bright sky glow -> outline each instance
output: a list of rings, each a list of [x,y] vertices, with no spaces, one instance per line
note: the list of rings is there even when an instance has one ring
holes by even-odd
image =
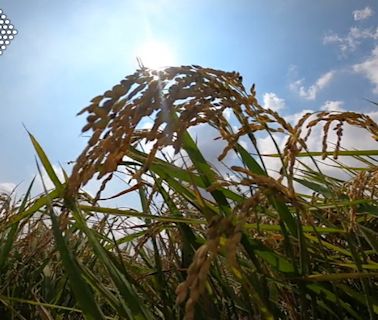
[[[176,61],[174,53],[171,47],[165,43],[157,40],[151,40],[145,42],[139,47],[137,48],[136,53],[136,57],[140,58],[144,66],[153,69],[157,69],[169,66],[172,66],[176,64]]]

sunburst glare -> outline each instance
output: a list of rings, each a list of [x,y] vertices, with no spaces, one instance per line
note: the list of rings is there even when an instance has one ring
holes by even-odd
[[[157,40],[148,41],[143,43],[136,51],[136,56],[141,59],[144,66],[150,68],[155,69],[159,69],[167,66],[171,66],[175,64],[175,56],[172,48],[165,43]]]

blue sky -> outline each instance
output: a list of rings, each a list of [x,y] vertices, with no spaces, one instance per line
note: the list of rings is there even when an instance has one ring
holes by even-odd
[[[75,116],[92,98],[108,89],[135,70],[138,49],[153,41],[163,45],[171,54],[169,64],[195,64],[242,73],[247,87],[255,83],[261,104],[277,109],[289,118],[305,110],[334,109],[355,110],[375,115],[376,108],[364,99],[378,101],[378,1],[338,0],[303,1],[299,0],[235,1],[218,0],[170,1],[165,0],[109,1],[94,0],[58,1],[37,0],[31,1],[1,0],[0,7],[19,32],[0,58],[0,142],[1,146],[0,169],[0,184],[27,183],[36,172],[33,149],[22,124],[34,134],[45,149],[54,164],[58,165],[76,159],[87,139],[79,134],[86,118]]]

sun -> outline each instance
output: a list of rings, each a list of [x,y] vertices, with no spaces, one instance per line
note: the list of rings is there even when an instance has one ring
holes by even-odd
[[[171,66],[175,64],[175,58],[173,50],[170,46],[163,42],[155,40],[151,40],[153,41],[148,41],[142,44],[136,51],[136,56],[141,59],[142,62],[145,67],[153,69],[159,69],[164,67]]]

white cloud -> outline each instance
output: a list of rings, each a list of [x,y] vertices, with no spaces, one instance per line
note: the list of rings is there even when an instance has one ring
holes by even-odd
[[[366,130],[353,126],[354,127],[347,125],[345,128],[342,141],[342,146],[348,149],[352,149],[352,148],[360,150],[366,150],[377,149],[377,141],[373,139],[370,133]],[[370,117],[373,121],[378,122],[378,112],[369,112],[364,114]]]
[[[223,111],[223,115],[227,121],[231,121],[230,120],[232,116],[232,112],[230,108],[228,108]]]
[[[54,184],[53,183],[49,177],[45,169],[41,167],[41,172],[42,174],[37,176],[36,182],[34,186],[34,192],[38,194],[40,193],[44,193],[44,187],[48,191],[54,188]],[[52,165],[53,169],[59,180],[63,183],[65,180],[63,171],[61,167],[57,165],[53,164]]]
[[[264,107],[272,109],[274,111],[278,111],[284,108],[285,106],[285,100],[281,98],[279,98],[275,93],[269,92],[271,93],[265,93],[263,96],[263,103]]]
[[[345,124],[341,143],[341,147],[347,150],[373,150],[377,148],[377,142],[372,138],[370,133],[363,129]],[[343,169],[339,169],[337,164],[333,160],[331,156],[324,160],[319,157],[315,157],[318,166],[322,172],[326,175],[345,180],[350,179],[351,175]],[[323,126],[321,124],[312,129],[312,132],[307,141],[307,146],[309,151],[322,151]],[[259,150],[263,154],[275,154],[277,151],[270,137],[265,137],[258,139]],[[280,159],[264,156],[264,162],[273,177],[277,177],[282,165]],[[363,167],[367,165],[358,160],[351,157],[340,156],[338,162],[348,167]],[[333,152],[337,139],[337,133],[333,129],[338,122],[334,122],[331,126],[327,140],[328,144],[328,151]],[[303,111],[285,117],[285,120],[294,124],[307,112],[313,112],[310,110],[303,110]],[[283,149],[287,139],[283,135],[273,134],[276,141],[281,151]],[[341,108],[343,104],[341,101],[327,101],[322,108],[332,108],[336,107]],[[312,159],[308,158],[299,158],[303,163],[317,171],[317,169],[314,165]],[[306,126],[309,122],[315,119],[316,114],[307,119],[302,127],[304,129],[301,135],[302,137],[307,133]],[[378,122],[378,112],[365,113],[374,121]],[[308,193],[308,189],[296,183],[295,187],[298,192]],[[298,170],[297,174],[298,178],[300,173]]]
[[[372,16],[374,12],[373,11],[370,7],[366,6],[368,7],[363,8],[365,9],[357,10],[353,11],[353,16],[355,21],[363,20],[368,18]]]
[[[345,124],[342,140],[342,147],[349,149],[356,149],[360,150],[377,149],[377,142],[373,139],[368,131],[355,126]],[[308,142],[309,149],[313,151],[321,151],[322,141],[319,137],[322,136],[322,126],[320,125],[313,129]],[[345,111],[343,102],[338,100],[332,101],[330,100],[325,102],[321,108],[322,110],[331,111]],[[296,124],[299,119],[307,112],[313,112],[310,110],[304,110],[298,113],[284,117],[289,123]],[[332,146],[337,140],[337,134],[331,129],[328,138],[330,150],[332,152]],[[364,114],[370,117],[373,121],[378,122],[378,112],[369,112]],[[312,115],[305,123],[303,127],[304,129],[307,123],[315,119],[317,115]],[[305,135],[308,130],[304,130],[301,134]],[[332,128],[338,123],[336,122],[330,127]]]
[[[377,148],[377,143],[368,131],[355,126],[345,124],[344,127],[341,143],[341,147],[346,150],[373,150]],[[330,157],[318,165],[325,174],[342,179],[348,179],[351,177],[343,170],[329,165],[335,165],[331,157]],[[320,135],[322,138],[322,126],[318,126],[313,132],[308,142],[309,150],[318,151],[322,150]],[[337,160],[346,166],[355,167],[364,167],[367,165],[354,158],[342,156]],[[328,151],[333,151],[337,140],[337,133],[331,129],[335,127],[336,123],[334,123],[331,127],[327,141],[328,143]],[[364,114],[370,117],[373,121],[377,122],[378,118],[378,112],[372,112]]]
[[[363,75],[375,86],[373,90],[374,94],[378,94],[378,46],[376,46],[373,50],[371,56],[366,59],[366,60],[359,64],[355,64],[353,67],[354,71]]]
[[[330,112],[335,111],[342,112],[346,110],[343,107],[343,101],[337,100],[327,100],[323,105],[322,107],[321,105],[321,110],[327,111]]]
[[[297,93],[302,97],[308,100],[315,100],[317,96],[317,94],[329,84],[334,77],[335,73],[334,71],[329,71],[321,76],[315,83],[307,88],[303,85],[304,79],[297,80],[291,83],[290,85],[290,89]]]
[[[307,113],[313,113],[314,111],[310,109],[305,109],[299,112],[294,114],[288,115],[284,117],[286,121],[293,125],[296,125],[299,120]]]
[[[10,194],[15,190],[16,186],[16,184],[9,182],[2,182],[4,183],[0,183],[0,193],[3,193]]]
[[[368,28],[362,29],[358,27],[351,27],[347,35],[345,36],[341,36],[336,33],[331,32],[324,36],[323,40],[323,44],[337,44],[342,54],[345,55],[346,53],[355,51],[361,43],[362,40],[372,39],[373,40],[378,40],[378,28],[374,29],[372,28]]]

